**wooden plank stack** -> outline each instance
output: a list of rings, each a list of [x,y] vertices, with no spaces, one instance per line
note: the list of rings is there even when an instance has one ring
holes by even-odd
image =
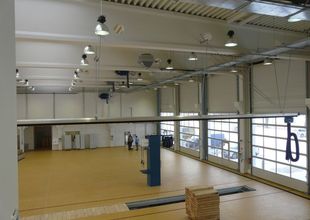
[[[198,186],[194,187],[186,187],[185,192],[186,190],[186,212],[191,220],[218,220],[220,219],[219,204],[219,195],[217,191],[212,187]]]

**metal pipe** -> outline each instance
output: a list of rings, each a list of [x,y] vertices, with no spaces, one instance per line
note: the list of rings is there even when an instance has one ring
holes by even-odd
[[[191,72],[186,73],[182,75],[174,77],[158,82],[150,84],[151,85],[144,86],[130,90],[131,91],[141,90],[143,89],[152,88],[160,86],[164,84],[174,83],[176,81],[182,80],[190,77],[199,75],[208,74],[208,73],[218,71],[229,68],[233,66],[238,65],[258,62],[261,61],[267,57],[273,56],[273,57],[279,54],[283,53],[296,49],[304,48],[305,47],[310,46],[310,38],[305,38],[294,43],[286,45],[269,50],[266,51],[259,54],[250,54],[242,56],[232,61],[212,66],[206,68]]]
[[[61,125],[84,124],[101,124],[124,123],[143,123],[148,122],[153,123],[151,122],[172,121],[181,121],[204,120],[212,120],[235,119],[242,119],[263,118],[288,117],[297,117],[300,113],[281,113],[277,114],[250,114],[228,115],[212,115],[190,116],[168,116],[162,117],[158,116],[152,117],[140,117],[118,118],[105,119],[87,118],[78,118],[56,119],[33,119],[17,120],[17,126],[24,126],[45,125]]]

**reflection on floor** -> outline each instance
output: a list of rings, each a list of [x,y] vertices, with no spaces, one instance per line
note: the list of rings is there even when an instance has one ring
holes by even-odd
[[[140,173],[140,152],[128,151],[124,148],[102,148],[94,150],[30,152],[26,154],[26,158],[19,163],[20,210],[22,217],[74,210],[79,210],[94,207],[103,207],[151,198],[178,195],[184,193],[185,186],[198,185],[208,185],[220,188],[242,185],[247,185],[256,189],[256,191],[220,197],[220,205],[221,219],[310,219],[310,201],[277,189],[200,162],[166,150],[162,149],[162,185],[158,187],[147,187],[146,182],[146,176]],[[184,203],[174,204],[137,210],[111,213],[98,216],[83,218],[84,220],[115,219],[187,219],[185,211]]]

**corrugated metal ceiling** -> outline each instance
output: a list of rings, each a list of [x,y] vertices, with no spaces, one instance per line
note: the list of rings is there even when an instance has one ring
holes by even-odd
[[[302,21],[294,23],[289,23],[286,18],[268,16],[266,15],[260,15],[244,12],[208,6],[197,3],[193,3],[171,0],[105,0],[103,1],[111,2],[119,4],[130,5],[138,7],[149,8],[173,12],[195,16],[211,18],[219,20],[226,21],[230,23],[234,22],[240,25],[248,24],[250,25],[271,28],[288,31],[307,33],[310,31],[310,22]]]

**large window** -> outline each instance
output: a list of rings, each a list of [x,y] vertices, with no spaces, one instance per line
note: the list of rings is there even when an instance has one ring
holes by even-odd
[[[238,162],[239,149],[238,140],[238,119],[226,119],[224,120],[220,120],[208,121],[208,154],[231,161]]]
[[[306,182],[307,180],[307,144],[306,119],[306,115],[301,115],[294,118],[294,122],[292,124],[292,132],[296,133],[299,140],[300,152],[300,159],[296,162],[292,162],[285,159],[286,142],[287,134],[287,126],[283,118],[276,118],[254,119],[252,121],[252,152],[253,160],[252,158],[253,167],[265,170],[270,172],[279,174],[291,178],[300,180]],[[292,152],[296,152],[294,143],[292,140]]]
[[[195,121],[180,121],[180,146],[186,148],[193,149],[191,150],[199,151],[199,121],[197,120]],[[198,116],[198,113],[181,113],[180,116]]]
[[[161,133],[161,135],[170,135],[174,136],[174,122],[172,121],[164,121],[160,123]],[[175,115],[171,112],[161,112],[161,116],[172,116]]]

